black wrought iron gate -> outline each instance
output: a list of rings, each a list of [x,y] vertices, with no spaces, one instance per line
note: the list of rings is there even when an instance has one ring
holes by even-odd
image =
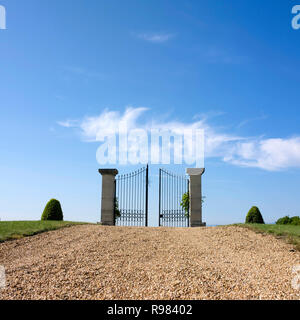
[[[115,180],[115,225],[120,226],[148,226],[148,196],[149,174],[149,168],[148,166],[127,174],[118,175]],[[159,226],[172,227],[189,227],[189,212],[188,208],[181,205],[183,198],[183,194],[188,196],[189,188],[189,179],[185,176],[177,175],[164,169],[159,169]]]
[[[148,166],[128,174],[118,175],[115,181],[115,224],[119,226],[148,226],[148,190],[149,170]]]
[[[189,180],[187,177],[174,174],[163,169],[160,169],[159,174],[159,226],[174,227],[189,227],[189,209],[181,206],[182,199],[185,193],[188,197],[189,187]]]

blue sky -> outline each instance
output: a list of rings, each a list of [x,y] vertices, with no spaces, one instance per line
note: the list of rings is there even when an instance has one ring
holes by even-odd
[[[241,222],[252,205],[259,206],[266,221],[271,222],[284,215],[300,215],[299,195],[300,161],[299,98],[300,30],[291,29],[292,7],[300,2],[295,1],[247,0],[159,1],[41,0],[0,0],[7,12],[7,30],[0,30],[0,106],[1,110],[0,143],[1,152],[0,163],[0,219],[5,220],[38,220],[46,203],[52,196],[61,200],[66,220],[99,222],[100,212],[100,192],[101,178],[97,171],[96,151],[100,143],[83,141],[81,124],[89,117],[97,117],[114,110],[121,118],[127,108],[148,108],[136,121],[141,125],[149,121],[159,121],[167,125],[173,121],[188,125],[202,119],[211,140],[218,139],[218,146],[208,144],[205,162],[206,172],[203,178],[203,193],[206,197],[204,208],[204,220],[209,224]],[[153,167],[150,212],[154,224],[157,219],[157,167]],[[76,120],[79,125],[74,127],[61,126],[71,120]],[[119,171],[128,172],[132,167],[122,167]],[[228,144],[227,137],[237,139]],[[176,169],[184,173],[184,165]]]

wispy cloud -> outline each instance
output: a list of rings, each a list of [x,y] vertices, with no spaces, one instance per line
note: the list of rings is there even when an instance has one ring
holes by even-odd
[[[137,34],[137,36],[138,38],[149,42],[156,43],[162,43],[166,42],[171,39],[175,37],[175,35],[174,34],[166,33],[143,33],[141,34]]]
[[[263,114],[263,115],[256,117],[247,119],[240,122],[237,126],[237,128],[240,128],[245,126],[252,122],[257,121],[259,121],[267,119],[268,117],[267,115]]]
[[[223,161],[238,166],[259,168],[270,171],[277,171],[294,167],[300,168],[300,136],[296,136],[291,138],[278,138],[246,137],[238,136],[225,132],[221,132],[208,123],[205,117],[204,118],[187,123],[175,120],[171,121],[166,120],[162,121],[157,118],[153,118],[145,122],[141,121],[141,116],[150,109],[142,107],[142,108],[127,107],[124,112],[113,111],[106,109],[99,116],[91,117],[86,117],[80,120],[70,120],[58,122],[59,125],[69,128],[74,127],[80,130],[84,141],[103,141],[104,137],[117,131],[120,127],[125,126],[128,130],[139,129],[166,129],[174,132],[189,129],[204,129],[205,135],[205,155],[207,158],[211,157],[218,158]]]
[[[80,128],[80,121],[76,120],[67,120],[63,121],[59,121],[56,123],[63,127],[68,128],[77,127],[79,126]]]
[[[104,137],[115,133],[120,128],[125,127],[129,130],[135,129],[139,127],[137,120],[147,109],[142,107],[138,108],[127,107],[124,113],[122,114],[119,112],[106,109],[98,116],[92,117],[86,117],[77,124],[71,126],[80,128],[82,132],[82,136],[85,141],[95,142],[98,141],[103,141]],[[74,124],[74,122],[70,121],[72,122],[67,122],[67,124]]]

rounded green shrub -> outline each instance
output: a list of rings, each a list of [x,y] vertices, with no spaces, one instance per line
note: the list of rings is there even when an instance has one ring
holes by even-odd
[[[264,224],[264,221],[260,211],[257,206],[253,206],[249,211],[246,217],[246,223],[251,223]]]
[[[290,224],[293,225],[300,225],[300,217],[299,216],[295,216],[290,218],[291,220]]]
[[[41,220],[49,220],[62,221],[63,219],[63,214],[61,206],[59,201],[55,199],[51,199],[47,204],[44,210],[42,215]]]
[[[276,221],[276,224],[283,225],[298,225],[296,226],[300,225],[300,218],[299,216],[295,216],[290,218],[289,216],[286,216],[281,218]]]
[[[283,217],[277,220],[276,223],[276,224],[281,225],[290,224],[291,222],[291,218],[288,217],[290,216],[286,216],[284,217]]]

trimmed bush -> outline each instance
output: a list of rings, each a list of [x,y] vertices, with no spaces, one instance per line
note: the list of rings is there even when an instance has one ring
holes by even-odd
[[[291,223],[289,224],[294,225],[300,225],[300,217],[299,216],[295,216],[291,218]]]
[[[246,217],[246,223],[251,223],[264,224],[264,221],[260,211],[257,206],[253,206],[249,211]]]
[[[289,216],[284,216],[286,217],[281,218],[276,221],[276,224],[281,225],[300,225],[300,218],[299,216],[295,216],[290,218]]]
[[[51,199],[47,204],[44,210],[42,215],[41,220],[48,220],[59,221],[63,221],[63,214],[61,206],[59,201],[55,199]]]
[[[286,216],[284,217],[283,217],[277,220],[276,223],[276,224],[281,225],[290,224],[291,220],[292,219],[288,217],[290,216]]]

